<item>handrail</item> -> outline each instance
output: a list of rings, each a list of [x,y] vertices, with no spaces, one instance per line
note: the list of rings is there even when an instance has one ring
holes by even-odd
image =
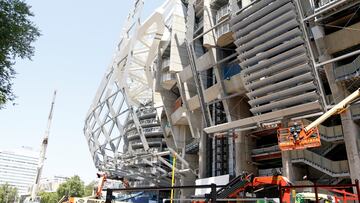
[[[333,176],[337,176],[341,175],[345,176],[349,175],[349,169],[347,160],[339,161],[333,161],[326,158],[322,156],[308,150],[293,150],[295,151],[291,151],[291,159],[296,162],[296,160],[304,160],[310,162],[306,164],[317,166],[315,167],[323,169],[323,172],[329,175]]]

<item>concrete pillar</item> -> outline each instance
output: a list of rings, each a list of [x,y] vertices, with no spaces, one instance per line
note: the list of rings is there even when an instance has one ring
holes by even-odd
[[[350,176],[353,182],[357,179],[358,180],[360,180],[360,162],[359,151],[359,147],[358,145],[360,132],[359,127],[352,119],[350,110],[346,110],[346,111],[340,114],[343,127],[344,138],[349,166],[350,172]]]
[[[296,183],[295,182],[303,179],[303,175],[305,175],[305,170],[292,164],[291,159],[291,151],[283,151],[281,152],[282,156],[282,176],[284,176],[288,178],[292,183]]]
[[[292,168],[291,157],[291,152],[289,151],[283,151],[281,152],[282,160],[282,175],[286,177],[291,181],[295,180],[294,175]]]
[[[196,176],[191,172],[189,172],[185,174],[180,178],[180,182],[182,186],[189,185],[195,185]],[[195,154],[186,154],[185,151],[185,147],[183,150],[183,157],[189,164],[192,169],[197,168],[198,164],[198,156]],[[195,194],[195,189],[182,189],[181,192],[180,198],[188,198],[192,195]],[[183,166],[182,168],[184,168]]]
[[[359,126],[353,121],[351,117],[351,113],[349,109],[340,114],[341,118],[343,131],[344,135],[344,139],[350,171],[350,176],[353,182],[356,179],[360,179],[360,162],[358,140],[359,142],[360,131]],[[329,85],[336,104],[342,100],[349,94],[345,88],[345,87],[335,81],[334,70],[333,64],[324,65],[324,68]],[[312,30],[319,55],[319,60],[324,61],[330,59],[331,57],[328,53],[324,38],[325,36],[324,32],[323,27],[319,26],[313,26]]]
[[[241,174],[244,171],[251,173],[257,174],[257,171],[255,165],[253,165],[251,157],[251,153],[252,145],[251,138],[250,138],[246,136],[246,132],[240,132],[235,140],[235,173],[237,176]]]
[[[186,29],[185,15],[184,11],[173,15],[172,20],[171,36],[170,53],[170,62],[169,71],[172,72],[178,72],[182,71],[184,67],[186,67],[189,63],[189,58],[187,57],[187,53],[185,41],[186,37],[186,33],[187,27]]]
[[[253,165],[251,155],[251,151],[254,145],[251,137],[245,136],[250,132],[242,132],[238,133],[235,139],[235,175],[240,175],[244,171],[252,173],[257,174],[257,166]],[[250,108],[246,100],[243,99],[243,97],[235,97],[230,99],[229,100],[229,109],[231,113],[232,119],[233,120],[244,118],[251,116],[249,109]]]
[[[359,147],[357,144],[359,140],[360,131],[359,127],[352,119],[351,112],[348,108],[347,110],[340,114],[342,125],[346,150],[349,166],[350,172],[350,176],[353,181],[360,178],[360,166]],[[337,103],[344,99],[347,94],[347,90],[339,83],[335,83],[334,73],[332,64],[328,64],[324,66],[325,71],[330,87],[335,102]]]
[[[199,158],[199,175],[198,173],[199,178],[206,178],[207,176],[207,170],[209,166],[207,165],[211,163],[207,163],[207,134],[202,131],[200,138],[199,145],[199,150],[198,154]]]
[[[204,4],[203,23],[203,30],[206,31],[213,27],[215,25],[214,18],[216,14],[212,10],[210,7],[210,4],[211,0],[204,0]],[[207,33],[203,36],[203,46],[209,48],[216,45],[216,33],[214,28],[213,30]]]
[[[282,174],[283,176],[288,178],[290,181],[294,182],[296,180],[295,177],[293,164],[291,162],[291,151],[283,151],[281,152],[282,164]],[[282,124],[284,127],[288,126],[288,120],[284,120],[283,119]]]

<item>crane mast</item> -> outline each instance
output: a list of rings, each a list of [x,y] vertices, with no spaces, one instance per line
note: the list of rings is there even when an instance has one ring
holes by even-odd
[[[38,189],[39,184],[44,163],[46,152],[48,144],[48,139],[50,131],[51,121],[52,123],[53,111],[55,102],[56,94],[56,89],[54,92],[52,101],[50,111],[48,118],[47,125],[42,142],[41,146],[40,155],[38,163],[36,178],[34,184],[32,188],[30,199],[31,202],[36,202],[36,193]]]

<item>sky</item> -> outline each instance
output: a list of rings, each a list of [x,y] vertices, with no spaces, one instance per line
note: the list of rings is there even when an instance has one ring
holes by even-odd
[[[133,4],[133,0],[108,0],[104,1],[86,0],[52,0],[48,1],[26,0],[28,4],[32,6],[31,11],[36,15],[31,19],[40,30],[42,35],[34,44],[35,54],[31,60],[25,60],[17,59],[14,67],[17,73],[14,83],[13,90],[17,97],[15,101],[16,105],[8,104],[5,109],[0,110],[0,149],[13,149],[25,146],[39,150],[46,127],[53,91],[58,90],[44,168],[42,177],[48,177],[56,175],[65,176],[79,175],[86,182],[96,179],[96,171],[83,132],[85,116],[91,104],[104,73],[110,63],[120,36],[124,22]],[[146,16],[164,1],[162,0],[146,0],[143,14]]]

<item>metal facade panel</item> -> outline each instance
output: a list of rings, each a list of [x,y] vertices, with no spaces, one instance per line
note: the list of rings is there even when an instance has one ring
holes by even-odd
[[[274,0],[272,1],[262,1],[253,3],[247,8],[241,11],[231,20],[232,30],[235,34],[237,49],[239,63],[242,69],[241,75],[244,80],[246,90],[248,91],[249,103],[251,107],[250,111],[255,115],[278,111],[290,107],[318,101],[317,87],[314,80],[312,63],[308,55],[303,32],[298,21],[298,16],[295,4],[290,0],[285,1],[281,0]]]

